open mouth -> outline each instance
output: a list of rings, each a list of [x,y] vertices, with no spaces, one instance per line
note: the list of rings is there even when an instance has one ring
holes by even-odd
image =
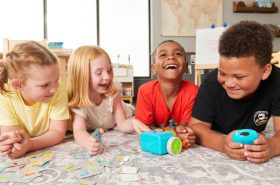
[[[103,87],[105,88],[109,85],[107,84],[99,84],[100,87]]]
[[[174,64],[169,64],[165,66],[164,69],[177,69],[178,67],[178,65]]]

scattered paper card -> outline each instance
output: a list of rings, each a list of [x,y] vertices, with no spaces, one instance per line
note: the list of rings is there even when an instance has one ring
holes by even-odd
[[[116,173],[125,174],[136,174],[138,172],[139,168],[130,166],[122,166],[114,171],[118,172]]]
[[[141,176],[140,178],[139,174],[120,174],[119,178],[120,178],[121,181],[125,182],[140,181],[141,180]]]

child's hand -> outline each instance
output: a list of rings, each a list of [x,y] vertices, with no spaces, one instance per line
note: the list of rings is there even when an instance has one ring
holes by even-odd
[[[90,154],[98,154],[102,153],[103,149],[104,149],[104,146],[103,145],[99,143],[97,139],[92,137],[92,135],[89,135],[89,136],[85,144],[85,146],[87,150]],[[101,135],[104,134],[104,130],[102,128],[98,130],[100,131],[99,132]]]
[[[235,131],[236,133],[236,130],[234,130],[224,137],[223,148],[224,146],[224,153],[230,157],[231,159],[238,160],[246,160],[246,156],[244,156],[244,151],[243,144],[239,143],[236,143],[232,141],[232,136]],[[210,137],[209,139],[211,139]]]
[[[255,140],[253,145],[245,145],[244,148],[245,149],[244,154],[248,161],[255,163],[263,163],[268,161],[272,156],[272,146],[268,139],[262,134],[259,134],[259,135],[258,139]]]
[[[195,143],[196,136],[195,135],[194,131],[190,128],[186,126],[180,125],[178,125],[175,129],[176,132],[178,137],[182,140],[186,140],[186,142],[187,142],[189,146],[193,146]]]
[[[31,149],[32,145],[32,141],[31,141],[29,136],[23,131],[21,130],[17,130],[19,131],[15,131],[17,136],[21,138],[21,141],[18,143],[14,143],[13,147],[11,151],[8,156],[13,159],[18,158],[26,154]]]
[[[136,119],[133,119],[132,122],[134,131],[138,134],[141,134],[142,132],[146,132],[151,130],[147,125]]]
[[[0,136],[0,156],[4,156],[9,155],[12,150],[12,149],[15,144],[20,142],[22,138],[17,135],[15,130],[10,132],[2,133]]]

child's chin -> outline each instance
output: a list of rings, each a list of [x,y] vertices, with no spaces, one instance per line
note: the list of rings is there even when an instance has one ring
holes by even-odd
[[[107,90],[101,89],[98,91],[98,93],[103,94],[107,92]]]
[[[242,95],[238,94],[231,94],[227,93],[228,96],[232,99],[238,100],[244,98]]]
[[[41,102],[46,103],[50,102],[52,98],[53,97],[48,97],[50,98],[44,98],[40,100]]]

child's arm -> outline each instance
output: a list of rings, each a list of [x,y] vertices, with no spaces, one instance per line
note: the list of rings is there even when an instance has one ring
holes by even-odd
[[[67,121],[65,120],[58,120],[60,121],[54,120],[50,120],[50,126],[49,130],[45,133],[43,135],[31,138],[24,132],[21,133],[22,140],[21,141],[19,146],[13,148],[13,149],[9,157],[13,158],[17,158],[22,156],[29,151],[33,151],[41,149],[55,145],[61,142],[63,139],[65,135],[67,125]]]
[[[140,133],[143,131],[149,131],[150,129],[149,127],[138,120],[134,119],[127,119],[125,113],[122,103],[121,97],[119,94],[115,97],[113,105],[113,114],[118,127],[118,130],[125,133],[134,133],[132,132]]]
[[[31,139],[32,144],[31,151],[37,150],[55,145],[61,142],[64,138],[67,128],[67,120],[50,120],[50,127],[48,131],[44,134],[40,136],[32,138]]]
[[[101,153],[103,149],[98,140],[92,137],[87,131],[86,124],[86,119],[81,116],[75,113],[73,113],[73,130],[75,141],[86,148],[89,153],[94,154]],[[100,133],[103,134],[103,129],[99,129]]]
[[[245,155],[247,159],[248,160],[255,163],[262,163],[267,161],[272,157],[280,155],[280,118],[279,116],[277,117],[272,117],[273,121],[275,133],[271,138],[266,138],[263,134],[259,134],[259,138],[254,141],[254,145],[245,145]]]
[[[232,140],[232,134],[236,131],[233,131],[227,135],[223,135],[211,130],[211,126],[209,123],[203,122],[195,118],[191,117],[190,121],[189,122],[189,127],[195,132],[196,136],[196,140],[200,145],[219,151],[224,153],[230,157],[231,158],[237,160],[245,160],[243,145],[238,143],[234,143]]]

